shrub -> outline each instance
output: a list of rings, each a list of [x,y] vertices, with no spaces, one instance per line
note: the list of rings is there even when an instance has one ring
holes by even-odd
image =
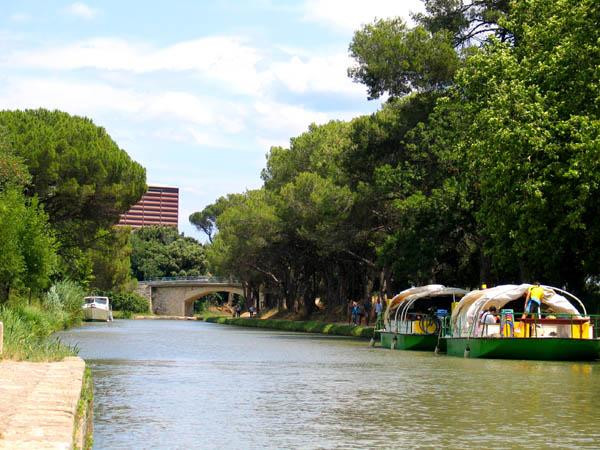
[[[128,311],[134,313],[149,313],[149,303],[146,298],[136,293],[117,293],[109,291],[101,292],[103,291],[97,291],[94,295],[100,295],[109,297],[112,305],[112,309],[118,311]]]
[[[77,349],[66,346],[54,339],[48,337],[52,332],[66,327],[69,322],[68,315],[61,311],[51,311],[34,306],[18,306],[13,308],[5,307],[0,307],[0,319],[3,323],[4,329],[4,348],[3,357],[18,360],[31,360],[35,361],[60,360],[67,356],[77,355]]]
[[[46,295],[44,303],[50,308],[55,310],[60,309],[70,314],[77,315],[81,313],[82,306],[85,295],[85,290],[80,285],[73,281],[69,280],[63,280],[52,286]]]

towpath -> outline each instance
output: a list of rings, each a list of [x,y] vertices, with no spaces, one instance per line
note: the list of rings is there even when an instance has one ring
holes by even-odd
[[[81,358],[71,357],[59,362],[21,362],[0,360],[0,449],[68,449],[72,448],[75,418],[78,402],[81,393],[85,364]]]

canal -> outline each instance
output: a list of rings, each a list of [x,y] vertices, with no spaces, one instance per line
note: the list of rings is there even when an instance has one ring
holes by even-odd
[[[63,341],[78,346],[81,355],[92,367],[95,386],[94,448],[300,448],[505,447],[526,446],[595,447],[600,446],[600,364],[543,362],[475,360],[368,347],[365,341],[316,335],[258,330],[191,321],[130,321],[90,324],[60,334]]]

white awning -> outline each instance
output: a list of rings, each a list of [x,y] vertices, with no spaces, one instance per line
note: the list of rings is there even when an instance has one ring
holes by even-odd
[[[459,298],[463,297],[467,292],[466,290],[452,287],[445,287],[444,285],[436,284],[428,285],[410,288],[401,292],[392,298],[385,313],[384,318],[386,322],[391,312],[407,301],[416,300],[420,298],[427,298],[445,296],[455,296]]]
[[[513,300],[524,299],[528,289],[533,285],[529,284],[522,284],[520,285],[502,285],[482,290],[473,291],[464,296],[452,313],[452,324],[455,335],[465,335],[479,312],[486,310],[493,306],[499,310],[508,303]],[[579,315],[580,313],[564,296],[557,294],[551,287],[541,286],[544,291],[544,295],[542,299],[542,304],[546,305],[549,312]]]

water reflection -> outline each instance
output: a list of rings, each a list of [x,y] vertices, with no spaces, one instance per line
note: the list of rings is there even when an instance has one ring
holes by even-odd
[[[300,448],[447,447],[596,446],[600,443],[600,392],[598,364],[479,360],[445,357],[426,353],[393,351],[369,347],[366,342],[349,339],[239,328],[194,322],[160,321],[116,321],[112,324],[87,325],[63,334],[64,339],[79,345],[82,356],[91,362],[95,380],[95,448]]]

